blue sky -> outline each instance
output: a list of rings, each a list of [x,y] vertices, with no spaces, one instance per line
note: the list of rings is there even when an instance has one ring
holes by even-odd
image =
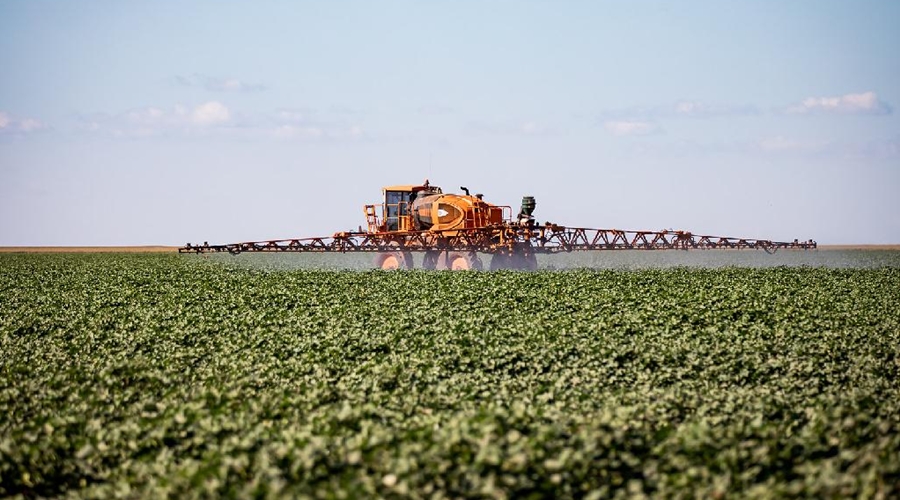
[[[383,185],[417,183],[427,178],[451,192],[464,185],[495,203],[516,206],[524,194],[537,197],[537,220],[574,226],[629,229],[683,229],[705,234],[786,240],[811,238],[823,243],[900,243],[900,56],[900,1],[578,2],[520,1],[228,2],[8,1],[0,1],[0,245],[172,245],[325,235],[363,225],[363,203],[377,202]]]

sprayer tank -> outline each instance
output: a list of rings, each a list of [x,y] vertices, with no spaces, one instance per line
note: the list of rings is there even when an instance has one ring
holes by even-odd
[[[502,209],[486,202],[474,196],[449,194],[436,194],[416,198],[412,204],[412,214],[419,229],[440,231],[481,227],[489,225],[502,223]]]

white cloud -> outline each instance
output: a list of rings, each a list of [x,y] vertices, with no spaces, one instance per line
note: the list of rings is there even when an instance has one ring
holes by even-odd
[[[178,104],[173,107],[172,112],[162,112],[162,114],[155,108],[151,108],[150,113],[153,117],[182,127],[188,123],[202,127],[208,127],[225,124],[232,121],[232,114],[228,107],[218,101],[210,101],[190,108],[182,104]]]
[[[468,122],[465,128],[467,133],[474,135],[513,135],[535,137],[542,137],[558,135],[560,131],[552,127],[550,127],[533,120],[518,121],[514,120],[496,122],[474,121]]]
[[[31,132],[43,129],[45,126],[41,121],[34,119],[30,118],[26,118],[19,122],[19,129],[24,132]]]
[[[333,105],[328,108],[328,112],[331,114],[340,115],[361,115],[369,113],[365,109],[344,105]]]
[[[130,110],[126,112],[124,117],[128,122],[138,124],[152,124],[161,122],[165,117],[165,112],[161,109],[154,107],[148,107],[146,108],[142,108]]]
[[[646,121],[628,120],[622,120],[620,121],[606,121],[603,126],[607,131],[616,136],[643,136],[658,133],[662,130],[654,123]]]
[[[266,87],[262,84],[245,82],[235,78],[227,78],[215,77],[199,74],[194,74],[190,76],[183,76],[179,75],[175,77],[175,81],[182,85],[194,87],[201,87],[207,90],[217,92],[250,92],[266,90]]]
[[[544,128],[535,122],[533,121],[527,121],[520,124],[519,130],[522,134],[529,135],[540,135],[544,132]]]
[[[193,106],[178,104],[168,108],[153,106],[129,110],[115,115],[99,114],[82,116],[81,131],[114,137],[136,139],[174,136],[266,138],[309,142],[365,139],[367,135],[359,124],[347,121],[318,118],[318,111],[310,109],[279,109],[269,113],[249,114],[235,113],[220,101],[210,101]]]
[[[797,104],[788,107],[787,112],[793,114],[826,113],[855,114],[889,114],[893,110],[887,103],[879,99],[875,92],[869,91],[868,92],[831,97],[810,97]]]
[[[641,120],[646,121],[663,118],[683,118],[687,117],[696,118],[707,118],[727,116],[744,116],[757,114],[759,109],[750,105],[718,104],[697,100],[681,100],[670,104],[661,104],[646,106],[634,106],[625,108],[604,110],[599,114],[600,120],[627,121]]]
[[[282,140],[311,141],[357,140],[365,136],[363,129],[357,124],[340,120],[328,120],[319,117],[320,113],[314,109],[290,109],[286,108],[278,110],[270,116],[270,121],[275,122],[275,127],[269,130],[272,136]]]
[[[818,141],[791,139],[781,136],[762,139],[758,144],[759,149],[769,153],[786,152],[811,153],[820,151],[828,145],[825,141]]]
[[[22,118],[17,118],[6,112],[0,111],[0,134],[8,135],[19,134],[24,134],[36,132],[49,128],[45,123],[37,119],[28,117]]]
[[[428,116],[435,115],[444,115],[452,113],[454,110],[454,108],[448,106],[438,105],[424,105],[426,106],[421,106],[416,110],[419,114]]]
[[[842,158],[847,159],[874,160],[896,159],[900,154],[900,136],[890,137],[874,137],[864,140],[840,140],[800,139],[777,136],[763,139],[756,144],[756,150],[769,155],[787,155],[811,158]]]
[[[702,103],[695,102],[689,101],[682,101],[675,104],[675,112],[678,114],[691,114],[703,109],[705,108]]]
[[[306,126],[285,124],[276,127],[272,132],[273,136],[279,139],[305,141],[340,140],[354,140],[364,137],[364,132],[362,128],[356,125],[348,126],[326,126],[322,125],[318,126],[312,125]]]
[[[733,105],[713,104],[700,101],[693,101],[684,100],[676,102],[673,106],[659,109],[657,116],[665,116],[702,117],[735,116],[749,115],[756,114],[757,110],[754,106],[746,105]]]
[[[284,108],[276,111],[274,118],[274,120],[280,123],[302,124],[314,121],[317,112],[312,109],[304,109]]]
[[[313,140],[320,139],[325,135],[322,128],[310,126],[308,127],[284,124],[275,128],[273,132],[274,136],[281,139],[302,139]]]
[[[239,91],[247,89],[247,84],[245,84],[239,80],[235,79],[226,79],[222,80],[218,86],[222,91]]]
[[[225,125],[231,125],[234,121],[231,111],[219,101],[211,101],[192,107],[178,104],[169,109],[153,106],[129,110],[115,115],[101,114],[90,115],[82,117],[81,129],[89,132],[110,134],[116,137],[144,138],[179,133],[207,132],[220,128]]]
[[[220,124],[228,122],[231,118],[231,114],[227,107],[217,101],[212,101],[200,105],[195,108],[190,116],[193,123],[204,126]]]

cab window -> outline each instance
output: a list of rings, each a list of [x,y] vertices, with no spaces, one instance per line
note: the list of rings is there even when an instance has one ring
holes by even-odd
[[[385,191],[385,220],[388,231],[395,231],[399,229],[399,220],[398,216],[403,216],[408,215],[408,209],[409,193],[402,191]]]

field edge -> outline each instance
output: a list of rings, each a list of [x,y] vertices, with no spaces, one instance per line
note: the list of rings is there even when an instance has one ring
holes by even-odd
[[[152,253],[177,252],[179,247],[175,246],[163,246],[149,245],[147,246],[12,246],[0,247],[0,253]]]

